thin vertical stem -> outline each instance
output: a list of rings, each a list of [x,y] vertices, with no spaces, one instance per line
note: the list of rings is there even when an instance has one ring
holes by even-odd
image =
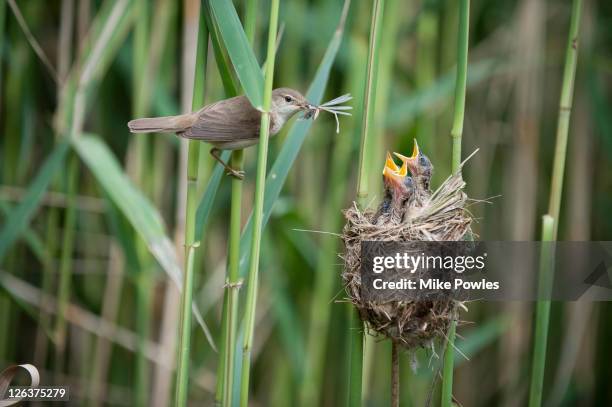
[[[362,131],[357,192],[357,199],[362,208],[366,204],[369,193],[369,181],[372,153],[375,148],[374,137],[376,128],[373,123],[376,111],[376,88],[384,4],[384,0],[374,0],[370,30],[368,59],[364,97]],[[355,311],[351,321],[351,330],[350,335],[355,336],[351,339],[350,351],[349,393],[348,401],[349,405],[354,406],[361,405],[364,389],[362,382],[369,378],[368,370],[364,364],[364,327]]]
[[[361,396],[361,404],[367,404],[370,396],[370,385],[369,385],[371,378],[372,367],[376,359],[376,339],[371,335],[364,335],[363,341],[362,360],[362,366],[361,387],[362,391]],[[364,321],[364,332],[367,332],[366,327]]]
[[[63,364],[63,359],[65,350],[66,334],[66,319],[65,317],[69,301],[71,281],[72,255],[75,239],[74,239],[76,220],[76,211],[74,204],[76,192],[78,161],[75,155],[71,155],[69,159],[66,184],[67,198],[67,207],[64,219],[64,230],[62,240],[62,249],[60,263],[58,290],[58,310],[55,328],[55,336],[57,347],[57,363],[56,368],[61,371]]]
[[[453,174],[460,172],[461,154],[461,148],[465,109],[468,56],[469,32],[469,14],[470,0],[460,0],[459,7],[458,41],[457,48],[457,71],[455,89],[454,111],[453,124],[451,129],[452,145],[452,155],[451,166]],[[454,359],[454,345],[457,321],[453,318],[451,322],[447,337],[447,343],[444,357],[443,380],[441,403],[442,407],[450,407],[452,404],[452,394]]]
[[[225,323],[225,353],[223,381],[224,381],[223,392],[223,405],[232,406],[234,366],[235,350],[236,349],[239,296],[239,292],[241,283],[239,273],[240,247],[242,199],[242,180],[236,179],[232,179],[232,193],[230,227],[230,236],[228,277],[226,282],[227,288],[227,317]],[[242,168],[243,160],[243,150],[238,150],[232,153],[231,164],[233,169],[238,169]]]
[[[260,137],[258,153],[257,171],[255,189],[255,198],[253,212],[253,235],[247,286],[247,292],[244,323],[244,335],[242,361],[242,373],[240,406],[248,407],[251,354],[254,333],[255,313],[257,298],[259,263],[263,213],[264,196],[270,120],[271,99],[273,80],[279,8],[279,0],[271,0],[269,28],[267,46],[267,54],[265,72],[263,111],[261,116]]]
[[[179,334],[179,342],[177,364],[177,374],[175,400],[175,406],[183,406],[187,404],[189,373],[189,361],[192,317],[191,313],[192,307],[194,272],[194,259],[195,249],[199,246],[199,242],[195,241],[195,216],[198,203],[198,173],[200,146],[198,140],[189,140],[188,145],[187,170],[187,189],[184,235],[185,245],[185,265],[183,287],[181,298],[181,312]],[[208,39],[208,32],[203,17],[203,10],[200,10],[197,45],[196,62],[192,103],[192,108],[202,106],[204,97],[204,79]]]
[[[225,406],[233,406],[234,384],[234,371],[237,342],[237,334],[239,303],[239,291],[242,283],[239,276],[240,244],[242,216],[242,201],[243,181],[233,177],[231,187],[231,201],[228,267],[226,283],[226,291],[223,306],[222,328],[223,332],[223,340],[218,370],[218,374],[217,399]],[[254,44],[256,10],[257,0],[246,0],[245,31],[250,44]],[[238,171],[243,169],[243,149],[232,151],[231,166]],[[236,96],[232,94],[227,96]]]
[[[572,12],[567,47],[561,94],[560,99],[556,140],[552,179],[549,203],[548,214],[553,217],[555,224],[553,238],[555,241],[557,237],[558,224],[565,168],[570,116],[572,107],[574,88],[574,83],[578,54],[578,39],[580,20],[582,5],[582,0],[574,0],[572,6]]]
[[[60,32],[58,40],[57,61],[57,73],[61,84],[65,81],[70,67],[72,46],[71,44],[74,21],[74,0],[62,0],[61,7],[60,28]],[[62,86],[58,84],[58,91]]]
[[[350,338],[348,359],[349,361],[349,377],[347,405],[350,407],[357,407],[362,406],[362,387],[363,365],[364,324],[361,320],[358,313],[351,303],[348,306],[350,324],[349,331]]]
[[[454,366],[454,342],[456,331],[456,321],[453,320],[447,335],[448,339],[444,355],[443,378],[442,383],[441,406],[445,407],[452,407],[453,370]]]
[[[124,282],[124,278],[123,269],[125,265],[122,250],[117,242],[112,241],[109,248],[109,263],[107,271],[108,275],[104,289],[101,317],[104,321],[116,321],[118,312],[120,307],[122,290]],[[88,405],[94,407],[99,407],[103,405],[104,395],[107,390],[108,381],[107,377],[111,360],[112,344],[107,338],[98,337],[93,352],[93,361],[91,367],[91,376],[89,380],[88,395]]]
[[[144,353],[145,346],[150,330],[151,312],[150,308],[152,283],[149,266],[151,260],[146,247],[142,241],[138,241],[136,249],[140,265],[136,279],[136,300],[137,314],[136,327],[138,334],[139,346],[136,355],[135,406],[147,406],[149,370],[149,363]],[[143,74],[147,69],[149,46],[148,42],[149,22],[149,12],[148,2],[144,0],[136,0],[135,5],[135,23],[133,41],[134,46],[132,79],[133,87],[133,113],[136,118],[146,115],[146,101],[144,95],[144,88],[149,86],[145,82]],[[144,189],[147,185],[146,179],[149,142],[147,137],[137,137],[133,140],[134,158],[127,163],[128,170],[137,183]]]
[[[557,237],[567,148],[570,116],[572,106],[575,76],[578,54],[578,38],[582,5],[582,0],[574,0],[572,4],[572,10],[569,33],[567,43],[566,54],[559,108],[554,161],[548,212],[543,218],[542,233],[542,241],[555,241]],[[541,406],[546,356],[548,329],[550,314],[550,301],[545,299],[546,292],[551,286],[553,275],[553,255],[543,242],[540,261],[539,289],[540,297],[536,307],[534,342],[529,403],[529,407],[536,407]]]
[[[534,337],[534,351],[532,363],[532,372],[529,399],[529,407],[536,407],[541,405],[542,398],[546,353],[549,320],[550,318],[550,300],[545,299],[548,295],[552,281],[553,267],[553,258],[552,245],[544,242],[554,241],[555,220],[549,215],[544,215],[542,220],[543,224],[542,229],[542,243],[540,257],[540,267],[538,283],[538,291],[540,299],[536,305],[536,319]]]
[[[458,37],[457,52],[457,71],[455,89],[454,114],[451,132],[452,142],[453,147],[452,152],[452,173],[459,171],[461,160],[461,146],[464,120],[467,76],[468,54],[469,30],[469,14],[470,0],[460,0]]]
[[[399,395],[400,387],[400,375],[399,352],[398,344],[394,341],[392,341],[391,358],[391,407],[399,407],[400,401],[400,393]]]
[[[384,0],[374,0],[370,32],[367,73],[366,74],[366,86],[364,96],[364,101],[360,158],[357,197],[361,205],[365,202],[369,194],[369,189],[368,174],[371,166],[369,161],[372,155],[374,133],[375,127],[371,124],[375,117],[377,73],[379,58],[379,46],[381,34],[384,4]]]
[[[189,356],[191,333],[191,305],[193,294],[193,261],[195,245],[186,246],[185,260],[184,287],[181,299],[181,319],[179,343],[179,350],[177,370],[177,379],[176,386],[175,405],[179,406],[186,405],[187,401],[189,371]],[[187,205],[189,205],[189,196],[187,199]]]
[[[58,293],[58,310],[54,333],[56,341],[56,360],[55,371],[60,373],[63,369],[65,355],[66,337],[66,321],[65,316],[70,298],[72,271],[72,259],[75,239],[76,213],[74,202],[77,191],[78,177],[78,158],[72,153],[68,161],[66,188],[68,203],[65,213],[59,272]],[[58,68],[62,71],[61,75],[66,75],[70,63],[68,50],[59,50],[65,54],[60,57]],[[62,43],[59,47],[69,47],[70,32],[72,27],[72,22],[62,21],[62,25],[65,31],[62,36]],[[62,20],[73,19],[73,13],[68,10],[74,6],[64,2],[62,6]],[[62,86],[58,86],[58,102],[60,97]],[[74,137],[76,133],[73,127],[69,136]],[[58,83],[65,80],[65,77],[60,77]]]

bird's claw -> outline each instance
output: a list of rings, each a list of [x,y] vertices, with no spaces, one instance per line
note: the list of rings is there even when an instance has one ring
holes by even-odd
[[[245,172],[241,170],[229,169],[228,170],[226,174],[226,175],[231,176],[240,180],[243,180],[244,178]]]

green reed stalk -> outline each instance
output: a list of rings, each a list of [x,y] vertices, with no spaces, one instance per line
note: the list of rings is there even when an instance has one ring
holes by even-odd
[[[379,61],[380,41],[382,26],[384,4],[385,0],[374,0],[370,32],[368,58],[368,62],[366,74],[366,86],[364,95],[361,146],[361,151],[359,165],[358,186],[357,195],[360,205],[365,205],[369,192],[369,171],[372,167],[372,154],[374,148],[375,138],[373,122],[375,117],[376,107],[376,92],[378,65]]]
[[[456,173],[460,171],[461,158],[461,146],[464,120],[467,76],[469,33],[469,14],[470,0],[460,0],[459,9],[458,43],[457,48],[457,72],[455,88],[454,114],[451,132],[452,142],[452,172]],[[444,359],[441,405],[444,407],[451,407],[452,403],[453,372],[454,366],[454,345],[457,321],[453,319],[448,333]]]
[[[369,193],[369,179],[373,155],[376,149],[375,139],[375,127],[373,123],[376,111],[376,89],[381,35],[384,5],[384,0],[374,0],[370,31],[368,58],[368,63],[366,73],[366,82],[364,95],[362,129],[357,194],[358,203],[362,208],[366,206]],[[364,392],[363,381],[367,382],[370,377],[367,360],[364,354],[364,341],[367,341],[367,336],[364,336],[364,325],[354,310],[351,320],[350,335],[352,335],[350,350],[349,390],[348,405],[353,406],[361,405]],[[372,345],[366,347],[372,350]]]
[[[253,211],[253,237],[251,247],[250,264],[247,283],[247,291],[244,324],[244,333],[242,363],[242,372],[240,404],[243,407],[248,407],[251,353],[254,334],[255,314],[257,295],[260,251],[262,228],[264,196],[270,120],[270,114],[275,57],[279,7],[279,0],[271,0],[266,64],[265,74],[263,110],[261,117],[260,138],[258,149],[258,156],[254,206]]]
[[[65,317],[69,302],[72,273],[72,255],[74,247],[75,237],[76,215],[75,201],[78,178],[77,172],[78,168],[78,159],[75,154],[71,153],[69,157],[68,164],[66,184],[66,189],[67,203],[63,226],[64,230],[62,240],[62,244],[59,273],[58,294],[58,309],[54,332],[57,348],[55,369],[59,372],[63,370],[63,360],[65,352],[66,332],[66,319]]]
[[[447,343],[444,355],[443,377],[442,384],[441,405],[444,407],[452,407],[453,374],[454,364],[454,341],[456,334],[456,321],[452,320],[447,336]]]
[[[391,376],[391,407],[399,407],[400,403],[400,376],[399,372],[400,368],[399,353],[399,347],[396,342],[392,341],[391,348],[391,367],[392,371]]]
[[[454,114],[451,132],[452,142],[452,172],[455,173],[460,170],[461,156],[461,145],[463,129],[465,108],[468,56],[469,30],[469,14],[470,0],[460,0],[458,37],[457,50],[457,71],[455,89]]]
[[[582,0],[573,0],[571,20],[567,45],[565,63],[559,109],[555,151],[553,166],[553,170],[551,188],[549,202],[548,214],[553,217],[555,224],[553,236],[554,241],[557,237],[558,223],[560,209],[568,140],[570,117],[572,107],[574,88],[574,84],[578,54],[578,37],[580,25],[580,19],[582,7]]]
[[[557,241],[559,219],[568,140],[570,117],[573,99],[575,77],[578,54],[578,38],[582,5],[582,0],[574,0],[572,4],[572,11],[567,46],[559,108],[555,151],[548,212],[543,218],[542,235],[542,241]],[[536,407],[541,405],[546,357],[547,341],[550,310],[550,301],[542,299],[537,302],[535,318],[534,349],[532,365],[529,406]],[[539,286],[539,292],[545,294],[542,290],[546,290],[550,288],[553,270],[551,262],[553,254],[543,248],[541,252]]]
[[[236,179],[232,179],[232,185],[231,198],[230,231],[229,255],[228,264],[228,275],[226,283],[227,307],[225,310],[225,345],[224,350],[225,354],[222,379],[223,381],[223,405],[228,406],[233,406],[233,385],[235,353],[237,338],[237,332],[240,280],[239,270],[242,202],[242,180]],[[243,162],[243,150],[237,150],[232,153],[231,164],[233,169],[241,169]]]
[[[198,173],[200,146],[198,140],[188,140],[187,184],[186,210],[185,221],[185,266],[183,278],[183,290],[181,294],[181,312],[179,332],[179,342],[177,364],[177,374],[175,394],[175,406],[183,406],[187,404],[188,393],[190,345],[191,341],[192,305],[194,278],[194,261],[195,249],[199,246],[199,242],[195,240],[195,218],[198,202]],[[208,41],[208,31],[203,17],[204,11],[201,9],[198,33],[194,88],[192,100],[192,108],[195,109],[204,104],[204,97],[207,47]]]
[[[529,399],[529,407],[536,407],[541,405],[542,397],[547,342],[548,328],[550,316],[550,300],[546,300],[542,299],[537,302],[536,307],[534,341],[534,352],[531,371],[531,381]],[[547,296],[550,291],[553,273],[553,253],[551,244],[546,242],[550,242],[555,240],[554,235],[556,227],[555,222],[553,217],[547,214],[543,216],[542,223],[542,235],[541,239],[542,243],[540,257],[538,284],[538,290],[539,296]]]
[[[363,366],[364,327],[364,324],[361,320],[357,312],[351,304],[348,305],[349,319],[350,323],[349,328],[350,341],[349,348],[349,379],[347,405],[350,407],[358,407],[362,405],[362,388]]]
[[[72,259],[75,240],[76,212],[74,205],[75,197],[77,192],[78,176],[77,172],[79,164],[78,159],[75,154],[71,153],[68,159],[67,177],[65,187],[67,198],[67,205],[64,216],[63,231],[59,270],[58,293],[57,292],[58,304],[58,311],[54,329],[54,333],[56,348],[55,371],[59,372],[63,370],[65,353],[66,331],[67,327],[65,315],[70,297],[72,273]],[[68,66],[70,61],[60,61],[63,72]],[[62,86],[58,84],[58,90],[61,95]],[[74,133],[69,133],[70,137],[74,136]],[[60,102],[60,95],[58,95],[58,102]]]
[[[238,318],[236,314],[229,314],[235,311],[229,307],[229,293],[231,288],[239,291],[239,286],[235,284],[228,284],[224,293],[221,325],[222,339],[221,337],[217,369],[217,382],[214,401],[218,404],[227,404],[224,400],[226,389],[230,391],[234,381],[227,386],[226,375],[233,379],[234,374],[226,371],[226,359],[235,360],[237,341],[234,327],[228,324],[228,320],[232,319],[234,325]],[[223,46],[221,38],[212,16],[210,1],[206,0],[201,4],[204,9],[204,16],[209,29],[211,43],[213,47],[216,64],[221,77],[226,97],[237,96],[239,87],[238,80],[233,73],[230,60]],[[237,246],[236,239],[240,237],[240,230],[234,230],[236,219],[241,219],[240,210],[235,207],[236,202],[241,203],[242,181],[232,179],[232,198],[228,259],[228,283],[233,280],[236,284],[239,280],[239,276],[234,274],[233,269],[234,260],[232,258],[233,248]],[[238,169],[242,168],[242,157],[237,156],[238,152],[234,152],[231,157],[232,163]],[[228,347],[230,336],[229,331],[234,329],[233,340],[233,350]],[[235,296],[234,300],[237,307],[239,298]],[[227,367],[233,370],[234,364]],[[240,197],[238,197],[238,189],[240,189]],[[233,355],[227,355],[231,351]],[[231,398],[234,393],[230,393]]]
[[[243,180],[232,178],[229,244],[228,269],[226,284],[226,302],[224,302],[224,312],[223,319],[225,344],[223,350],[223,363],[218,370],[224,374],[221,376],[223,397],[222,402],[223,406],[232,406],[234,391],[234,365],[237,341],[237,334],[239,303],[239,292],[241,284],[239,272],[242,202]],[[245,30],[248,40],[252,46],[254,42],[256,11],[256,0],[248,0],[246,5]],[[243,167],[243,149],[232,152],[231,161],[232,168],[240,171]]]
[[[149,363],[144,352],[146,342],[150,333],[151,313],[150,309],[152,285],[150,270],[150,258],[146,247],[139,238],[136,247],[140,267],[136,279],[136,307],[137,311],[136,326],[139,344],[136,354],[135,406],[143,406],[147,405],[149,369]],[[143,73],[147,71],[149,47],[149,6],[147,0],[136,0],[134,6],[135,23],[133,41],[133,113],[134,117],[142,117],[146,114],[145,88],[150,85],[145,82],[146,77]],[[149,139],[145,137],[135,137],[132,142],[134,150],[133,161],[128,162],[128,171],[132,173],[133,178],[141,187],[146,189],[147,160],[149,144]]]

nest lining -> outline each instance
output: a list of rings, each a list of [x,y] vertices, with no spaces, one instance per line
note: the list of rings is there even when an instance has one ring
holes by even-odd
[[[402,223],[390,225],[378,225],[373,222],[375,212],[370,209],[362,212],[355,204],[344,212],[347,221],[343,231],[343,239],[345,246],[344,260],[345,266],[342,276],[348,300],[356,307],[362,320],[366,321],[370,330],[377,334],[384,335],[407,349],[429,346],[435,338],[445,337],[450,325],[451,321],[457,319],[458,302],[450,298],[431,300],[405,301],[391,301],[383,303],[376,303],[363,299],[361,292],[361,241],[462,241],[470,232],[471,217],[465,207],[468,198],[463,191],[465,183],[459,173],[448,178],[421,206],[413,207],[408,210]]]

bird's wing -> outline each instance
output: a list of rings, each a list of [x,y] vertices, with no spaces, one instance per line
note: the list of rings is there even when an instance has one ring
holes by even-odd
[[[236,141],[257,138],[259,133],[260,113],[253,107],[245,96],[239,96],[232,98],[220,101],[207,106],[196,113],[198,117],[193,126],[185,131],[182,135],[188,138],[197,139],[214,142]]]

